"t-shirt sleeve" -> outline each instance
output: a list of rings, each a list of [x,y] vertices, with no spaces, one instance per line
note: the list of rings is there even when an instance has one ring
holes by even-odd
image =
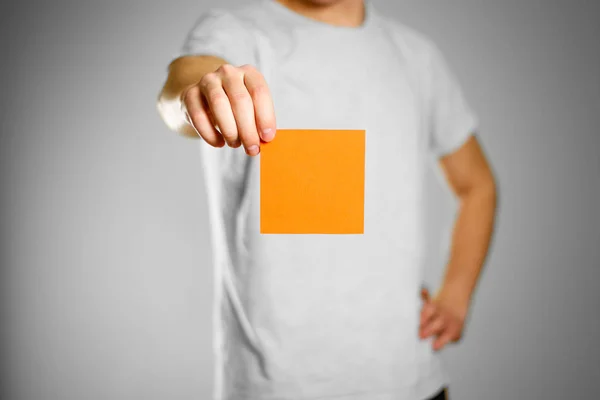
[[[235,66],[247,64],[255,65],[255,45],[252,32],[245,22],[228,10],[212,9],[200,15],[188,32],[181,47],[175,57],[190,55],[206,55],[215,56],[223,59]]]
[[[478,118],[466,100],[462,89],[456,77],[442,54],[436,46],[432,45],[430,49],[427,68],[428,76],[428,104],[429,148],[432,154],[440,157],[458,150],[467,140],[471,135],[475,134],[478,128]]]

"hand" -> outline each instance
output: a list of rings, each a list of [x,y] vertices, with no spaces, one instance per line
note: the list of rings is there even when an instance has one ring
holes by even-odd
[[[275,123],[274,108],[270,92],[265,80],[261,73],[253,67],[248,65],[236,67],[225,63],[214,72],[206,74],[197,84],[188,88],[181,95],[182,107],[188,121],[208,144],[215,147],[223,147],[226,142],[229,147],[237,148],[243,145],[247,155],[254,156],[259,154],[261,139],[266,142],[273,140],[275,133]]]
[[[467,312],[467,305],[462,305],[457,301],[453,301],[452,296],[442,293],[431,300],[428,289],[423,288],[421,291],[421,296],[424,303],[421,312],[419,334],[421,339],[425,339],[434,336],[433,350],[437,351],[442,350],[447,344],[458,342],[462,337]]]

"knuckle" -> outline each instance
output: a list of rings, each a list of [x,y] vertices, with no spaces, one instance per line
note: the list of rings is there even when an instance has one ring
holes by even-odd
[[[260,140],[258,134],[258,132],[254,129],[250,129],[245,131],[243,135],[241,135],[243,138],[244,145],[249,146],[255,145],[259,145],[260,144]]]
[[[237,131],[232,129],[220,129],[222,136],[229,142],[233,142],[239,140]]]
[[[182,96],[182,100],[185,102],[189,101],[193,96],[197,95],[197,87],[193,86],[195,87],[191,87],[184,92]]]
[[[244,71],[245,72],[252,72],[256,71],[255,67],[249,64],[245,64],[241,66],[240,65],[240,69]]]
[[[222,75],[227,76],[233,76],[239,73],[237,68],[230,64],[224,64],[220,66],[218,70]]]
[[[260,96],[267,95],[269,94],[269,90],[267,86],[263,84],[258,84],[256,85],[251,87],[250,91],[253,96]]]
[[[199,82],[201,86],[205,87],[214,82],[218,79],[217,76],[218,75],[214,72],[211,72],[204,75]]]
[[[245,102],[249,100],[251,100],[250,97],[249,93],[246,91],[234,91],[229,96],[232,101],[239,102]]]
[[[227,97],[224,91],[220,88],[212,88],[214,89],[210,89],[207,93],[207,98],[211,104],[219,103],[224,101],[228,98]]]

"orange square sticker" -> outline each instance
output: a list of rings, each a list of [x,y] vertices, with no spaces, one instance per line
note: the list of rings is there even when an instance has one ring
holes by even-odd
[[[261,143],[260,166],[260,232],[266,234],[364,234],[365,130],[287,130],[277,130],[275,138],[271,143]]]

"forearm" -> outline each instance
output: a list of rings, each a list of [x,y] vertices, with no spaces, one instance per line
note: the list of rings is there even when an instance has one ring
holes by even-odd
[[[181,96],[184,91],[191,86],[199,82],[203,76],[218,69],[222,65],[228,63],[224,60],[216,57],[208,56],[188,56],[175,59],[169,66],[169,72],[165,83],[158,97],[157,104],[157,108],[160,115],[163,120],[170,129],[188,137],[197,138],[199,137],[196,131],[187,121],[184,113],[181,108]]]
[[[497,199],[496,188],[492,181],[487,184],[475,187],[460,197],[459,212],[453,229],[451,250],[442,285],[439,295],[450,297],[466,310],[473,294],[486,259],[493,231]]]

